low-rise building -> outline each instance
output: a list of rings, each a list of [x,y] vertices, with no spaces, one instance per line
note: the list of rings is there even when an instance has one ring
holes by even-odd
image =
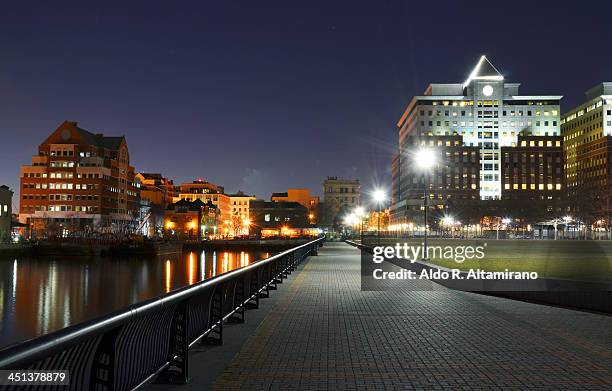
[[[159,173],[136,173],[135,178],[136,182],[140,184],[140,189],[141,209],[139,231],[144,235],[150,237],[161,235],[164,225],[164,214],[168,205],[172,203],[176,193],[173,181],[164,177]]]
[[[283,201],[296,202],[306,207],[309,211],[308,216],[309,223],[315,225],[317,224],[318,210],[320,200],[318,196],[312,196],[309,189],[302,188],[300,189],[288,189],[287,192],[277,193],[272,193],[271,201],[276,202]]]
[[[250,212],[250,201],[257,198],[254,196],[248,195],[241,191],[234,194],[228,194],[230,204],[231,212],[230,222],[231,226],[230,230],[233,236],[242,236],[249,235],[251,223]]]
[[[5,184],[0,187],[0,243],[5,242],[9,242],[11,239],[11,232],[12,210],[12,199],[13,193]]]
[[[218,228],[219,224],[220,214],[219,209],[210,201],[204,202],[198,199],[193,201],[181,200],[168,206],[166,210],[166,215],[164,221],[164,236],[185,239],[201,239],[205,237],[216,237],[220,235]]]
[[[233,231],[231,226],[232,216],[232,209],[230,203],[230,197],[224,193],[224,187],[206,181],[202,179],[198,179],[190,183],[185,183],[181,184],[178,191],[178,195],[174,197],[174,201],[184,200],[191,201],[200,200],[205,203],[210,202],[219,208],[220,215],[220,222],[217,228],[221,235],[227,236],[231,236]]]
[[[358,179],[352,180],[329,176],[323,183],[323,214],[320,225],[327,227],[331,227],[341,222],[343,215],[353,210],[360,205],[360,183]]]
[[[260,236],[298,236],[302,234],[302,230],[307,229],[311,226],[308,221],[308,209],[304,206],[296,202],[279,201],[277,202],[261,200],[253,200],[250,202],[251,232]]]
[[[174,184],[172,180],[162,176],[160,173],[136,173],[135,178],[140,184],[140,195],[142,199],[146,199],[153,205],[160,205],[165,207],[173,202],[173,198],[176,196],[176,192]]]

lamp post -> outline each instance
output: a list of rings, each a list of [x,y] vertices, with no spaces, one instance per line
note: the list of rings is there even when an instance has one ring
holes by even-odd
[[[568,226],[568,224],[572,221],[572,217],[569,215],[567,215],[563,217],[564,225],[563,237],[565,240],[566,234],[566,230]]]
[[[416,165],[423,171],[423,181],[424,189],[423,193],[424,201],[423,200],[424,212],[424,259],[427,260],[428,248],[427,238],[428,230],[428,218],[429,196],[428,192],[429,182],[426,178],[428,173],[432,169],[436,162],[436,157],[435,153],[432,149],[424,148],[418,151],[417,151],[414,157]]]
[[[507,225],[508,224],[511,222],[511,219],[507,218],[504,218],[500,220],[498,218],[497,229],[496,240],[499,240],[499,229],[501,224]]]
[[[354,213],[356,215],[359,220],[359,228],[360,238],[360,242],[363,243],[363,220],[364,210],[361,206],[357,207]]]
[[[384,201],[385,201],[386,197],[384,191],[380,189],[378,189],[374,191],[373,197],[378,207],[377,222],[377,231],[378,243],[380,246],[380,222],[381,206]]]

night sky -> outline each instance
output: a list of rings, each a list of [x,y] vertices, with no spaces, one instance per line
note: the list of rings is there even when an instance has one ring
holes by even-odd
[[[505,8],[494,8],[499,2],[400,2],[264,1],[156,2],[146,1],[128,6],[106,2],[99,8],[56,2],[22,4],[4,3],[0,12],[0,182],[18,190],[20,164],[27,164],[44,138],[64,120],[75,120],[85,129],[110,135],[126,135],[133,165],[140,171],[161,172],[179,182],[200,178],[224,185],[227,191],[243,190],[263,198],[289,187],[308,187],[320,194],[322,180],[329,175],[361,179],[363,192],[377,185],[389,186],[390,155],[398,140],[395,124],[413,94],[421,94],[429,82],[463,82],[481,54],[486,54],[507,80],[522,83],[521,94],[563,94],[563,111],[583,100],[585,90],[602,81],[612,81],[612,28],[609,23],[612,5],[576,3],[564,8],[560,2],[503,2]]]

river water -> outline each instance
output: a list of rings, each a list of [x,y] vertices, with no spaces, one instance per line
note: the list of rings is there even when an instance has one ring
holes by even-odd
[[[165,293],[175,289],[201,281],[246,265],[269,256],[266,252],[210,251],[187,252],[150,258],[99,258],[83,259],[76,257],[25,257],[14,259],[0,259],[0,348],[54,331],[65,327]]]

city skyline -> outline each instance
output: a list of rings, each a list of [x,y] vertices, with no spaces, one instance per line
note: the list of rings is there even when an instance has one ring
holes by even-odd
[[[429,29],[425,20],[402,23],[406,15],[416,12],[434,15],[434,9],[424,5],[413,7],[396,3],[349,8],[341,4],[295,8],[280,4],[269,12],[250,4],[234,5],[189,6],[166,14],[161,6],[93,9],[66,6],[40,7],[32,11],[12,4],[0,18],[1,42],[5,61],[0,70],[0,128],[5,146],[0,157],[0,179],[18,193],[19,166],[26,162],[47,133],[65,120],[76,120],[86,128],[112,136],[126,136],[137,172],[160,172],[179,183],[201,178],[224,185],[231,193],[240,189],[266,199],[270,192],[303,186],[320,195],[322,181],[329,175],[361,179],[364,190],[381,184],[390,188],[390,157],[397,140],[394,124],[411,97],[419,94],[429,81],[440,83],[464,79],[472,68],[474,59],[486,53],[508,80],[524,82],[525,93],[544,91],[562,95],[561,113],[584,101],[584,91],[609,78],[603,66],[612,55],[603,49],[610,35],[603,27],[604,13],[580,9],[571,15],[576,23],[588,20],[580,31],[563,30],[563,12],[542,4],[530,4],[531,13],[513,21],[513,29],[501,29],[498,34],[484,34],[497,23],[489,17],[491,8],[451,4],[435,15],[440,25]],[[537,36],[558,29],[558,39],[543,44],[541,40],[509,42],[515,28]],[[469,40],[448,36],[466,20],[477,20],[473,27],[479,39]],[[565,53],[577,45],[603,62],[578,61]],[[302,136],[299,143],[277,143],[291,134]],[[349,159],[337,160],[337,150],[352,150]],[[301,159],[291,161],[301,148],[313,152]],[[547,24],[537,24],[544,14]],[[161,20],[168,28],[157,29]],[[305,16],[296,21],[295,13]]]

